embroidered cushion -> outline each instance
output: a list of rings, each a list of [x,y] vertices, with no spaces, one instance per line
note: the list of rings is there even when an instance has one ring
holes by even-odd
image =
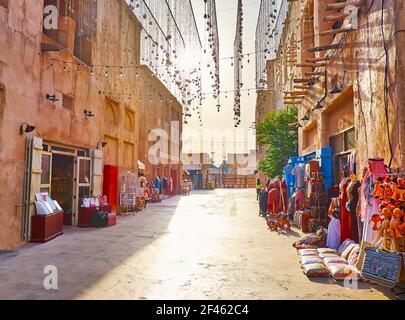
[[[354,241],[350,239],[346,239],[341,245],[338,250],[338,254],[341,255],[342,255],[342,254],[347,247],[354,243]]]
[[[317,250],[319,254],[326,253],[330,253],[337,254],[337,250],[336,250],[329,248],[318,248]]]
[[[336,256],[337,257],[327,257],[323,259],[325,265],[334,264],[346,264],[348,263],[344,258]]]
[[[326,277],[330,276],[330,272],[329,271],[323,263],[316,263],[312,264],[307,264],[302,266],[303,272],[309,277]]]
[[[328,269],[332,276],[335,280],[343,280],[348,277],[352,274],[353,270],[351,267],[346,264],[330,264],[329,266],[328,264]]]
[[[300,257],[300,261],[301,265],[312,264],[318,263],[319,264],[323,263],[323,261],[320,257],[316,256],[303,256],[305,257]]]

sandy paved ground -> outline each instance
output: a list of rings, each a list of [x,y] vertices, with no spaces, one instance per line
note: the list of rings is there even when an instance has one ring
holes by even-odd
[[[206,192],[197,192],[188,197],[171,198],[158,205],[151,205],[147,211],[132,216],[119,218],[117,227],[105,229],[71,229],[61,237],[47,244],[41,245],[28,244],[14,251],[0,254],[0,299],[6,299],[388,299],[390,295],[366,284],[362,283],[359,290],[347,289],[331,280],[309,280],[299,269],[296,251],[290,246],[299,233],[279,234],[268,231],[264,220],[258,217],[254,190],[217,190]],[[45,265],[55,265],[58,269],[58,290],[45,290],[43,286]]]

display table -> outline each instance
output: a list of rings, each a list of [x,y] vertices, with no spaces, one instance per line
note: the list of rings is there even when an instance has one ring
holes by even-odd
[[[35,215],[31,217],[31,242],[36,243],[45,243],[52,240],[57,237],[63,234],[64,218],[64,212],[63,211],[48,215]]]
[[[82,208],[84,207],[79,208],[78,223],[78,227],[88,228],[92,227],[92,216],[98,211],[103,211],[108,213],[109,215],[109,222],[108,226],[111,226],[116,224],[116,218],[115,220],[116,214],[112,212],[112,208],[109,204],[108,206],[104,206],[88,208]]]

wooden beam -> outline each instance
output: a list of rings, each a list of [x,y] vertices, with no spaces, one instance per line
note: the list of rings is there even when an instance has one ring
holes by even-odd
[[[336,3],[326,4],[326,11],[337,10],[341,10],[345,8],[346,6],[351,5],[355,6],[356,7],[361,7],[366,5],[366,4],[364,0],[355,0],[357,1],[352,0],[354,1],[349,1],[341,3]]]
[[[302,64],[298,64],[295,66],[303,68],[307,67],[311,68],[324,67],[328,64],[325,63],[300,63]]]
[[[320,62],[329,61],[330,59],[330,57],[324,56],[326,57],[314,58],[308,58],[307,57],[306,62],[313,63]]]
[[[286,91],[282,93],[287,94],[294,94],[303,95],[307,94],[307,91]]]
[[[297,83],[308,83],[310,80],[310,78],[297,78],[292,80],[294,81],[292,82]]]
[[[342,21],[346,19],[350,14],[348,13],[341,13],[341,14],[325,16],[323,21],[326,22]]]
[[[354,29],[341,28],[339,29],[333,29],[324,31],[317,33],[321,36],[328,35],[335,35],[341,33],[350,32],[356,30]]]
[[[307,72],[306,71],[305,76],[320,76],[324,75],[324,72]]]
[[[338,48],[339,46],[339,44],[333,44],[331,45],[327,45],[315,47],[308,48],[309,53],[310,52],[314,52],[325,51]]]
[[[294,89],[310,89],[310,86],[308,85],[296,85],[295,84]]]

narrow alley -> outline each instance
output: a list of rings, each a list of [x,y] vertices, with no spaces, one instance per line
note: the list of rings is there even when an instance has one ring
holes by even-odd
[[[27,244],[13,251],[0,254],[0,299],[249,299],[386,299],[391,297],[379,287],[374,288],[361,282],[358,290],[347,289],[329,279],[307,278],[300,269],[296,251],[291,244],[301,233],[295,229],[287,233],[275,233],[268,230],[264,219],[259,218],[254,190],[219,190],[195,192],[189,197],[173,197],[160,204],[151,205],[143,212],[119,218],[116,226],[104,229],[70,229],[62,236],[49,243],[40,245]],[[58,290],[44,290],[44,268],[49,265],[56,266],[58,273]]]

